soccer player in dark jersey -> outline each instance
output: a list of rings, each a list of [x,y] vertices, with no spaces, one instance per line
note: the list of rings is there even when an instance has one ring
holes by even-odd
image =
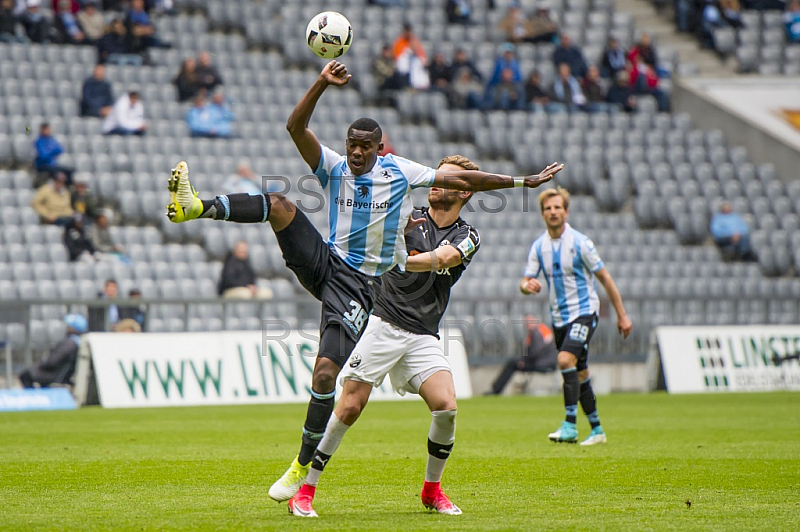
[[[381,275],[398,265],[404,266],[407,256],[404,234],[412,209],[410,193],[414,187],[432,187],[476,191],[516,187],[534,188],[550,180],[564,165],[553,164],[536,176],[514,177],[463,169],[435,170],[395,155],[377,156],[383,148],[381,128],[373,119],[359,118],[347,130],[345,157],[322,145],[309,127],[310,119],[320,97],[329,86],[344,86],[351,77],[342,63],[331,61],[297,104],[289,118],[286,127],[300,154],[313,171],[327,195],[329,207],[329,238],[326,242],[301,210],[280,193],[220,195],[210,200],[201,200],[190,184],[187,164],[182,160],[173,171],[168,187],[171,194],[168,216],[174,223],[203,218],[243,223],[269,223],[275,232],[283,257],[302,285],[322,303],[319,352],[313,369],[311,397],[303,430],[300,452],[285,473],[269,490],[269,496],[278,502],[289,500],[299,489],[308,473],[313,453],[322,437],[334,405],[336,378],[362,333],[371,312]]]
[[[406,235],[406,244],[409,255],[405,272],[395,269],[384,275],[382,285],[366,329],[338,378],[344,389],[335,410],[329,421],[323,438],[314,455],[306,482],[300,490],[289,502],[290,511],[298,516],[316,517],[312,502],[319,477],[347,431],[356,421],[367,403],[373,388],[381,385],[387,373],[397,393],[417,393],[425,400],[431,412],[432,420],[428,437],[428,458],[422,496],[424,506],[439,513],[457,515],[462,512],[441,489],[440,480],[455,439],[456,398],[454,384],[449,364],[438,339],[439,324],[448,304],[451,289],[461,276],[480,245],[479,233],[460,217],[460,209],[470,200],[471,192],[431,188],[428,197],[430,207],[414,212],[426,221]],[[465,157],[456,155],[444,158],[439,165],[439,170],[478,170],[478,166]]]

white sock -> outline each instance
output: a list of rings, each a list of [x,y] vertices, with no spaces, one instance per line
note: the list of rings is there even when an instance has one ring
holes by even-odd
[[[455,420],[457,410],[449,410],[445,411],[435,411],[431,412],[432,420],[428,440],[428,456],[425,477],[425,482],[440,482],[447,459],[449,457],[455,438]]]
[[[332,413],[323,436],[312,459],[312,466],[309,470],[306,483],[312,486],[316,486],[325,466],[330,458],[337,450],[346,432],[351,427],[344,423],[337,417],[335,413]],[[321,466],[321,469],[317,469],[314,465]],[[327,458],[321,457],[320,454],[327,456]],[[320,463],[322,459],[325,463]]]

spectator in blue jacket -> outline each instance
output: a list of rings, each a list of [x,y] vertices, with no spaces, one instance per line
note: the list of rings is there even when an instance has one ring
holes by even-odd
[[[488,88],[490,89],[503,81],[503,71],[507,69],[511,70],[513,75],[511,81],[514,83],[522,83],[522,77],[519,62],[515,55],[515,46],[510,43],[506,43],[501,46],[502,54],[496,59],[493,73],[488,84]]]
[[[86,79],[83,85],[80,105],[81,109],[81,116],[87,116],[105,118],[110,112],[114,102],[111,84],[105,78],[105,66],[101,64],[97,64],[94,68],[92,77]]]
[[[786,29],[787,41],[794,43],[800,43],[800,0],[792,0],[787,6],[784,16],[784,21]]]
[[[63,153],[63,148],[57,140],[53,137],[51,128],[49,123],[41,123],[39,136],[35,141],[34,146],[36,154],[35,161],[35,169],[39,172],[46,172],[52,176],[58,172],[62,172],[66,175],[67,185],[71,185],[73,169],[58,165],[57,162],[58,157]]]
[[[724,202],[721,206],[720,211],[713,216],[710,226],[710,231],[716,243],[721,249],[725,253],[730,255],[737,260],[752,261],[757,261],[757,257],[753,251],[750,244],[750,231],[749,227],[745,221],[739,214],[732,211],[732,205],[728,202]]]
[[[221,93],[217,92],[212,98],[211,102],[206,101],[205,92],[201,92],[195,99],[194,106],[188,113],[186,119],[192,136],[213,138],[222,137],[230,137],[232,133],[232,123],[234,116],[232,112],[226,104]]]
[[[582,52],[578,47],[573,45],[570,37],[566,34],[561,34],[560,39],[560,45],[554,50],[552,59],[555,66],[565,63],[569,65],[572,75],[579,79],[585,77],[588,67]]]

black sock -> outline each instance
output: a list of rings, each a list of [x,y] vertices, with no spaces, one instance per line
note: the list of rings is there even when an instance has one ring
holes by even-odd
[[[585,381],[580,383],[580,404],[590,423],[592,428],[594,428],[600,425],[599,418],[596,407],[596,398],[593,392],[590,378]]]
[[[202,200],[204,210],[199,218],[210,218],[241,223],[262,223],[267,221],[271,207],[269,194],[252,195],[243,193],[220,195],[211,200]]]
[[[562,371],[564,403],[566,412],[566,421],[572,423],[576,423],[577,417],[577,408],[579,397],[580,387],[576,368],[570,368]]]
[[[312,397],[309,403],[306,420],[303,429],[302,444],[299,454],[298,461],[301,465],[305,465],[311,462],[314,453],[325,432],[328,421],[334,409],[335,397],[335,390],[329,393],[323,394],[318,393],[312,390]]]

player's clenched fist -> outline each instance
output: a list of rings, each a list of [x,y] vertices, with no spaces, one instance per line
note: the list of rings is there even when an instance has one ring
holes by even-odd
[[[325,65],[321,73],[321,77],[328,83],[334,85],[341,86],[347,84],[352,75],[348,74],[347,69],[345,65],[335,60],[334,60]]]
[[[520,283],[519,287],[521,292],[526,295],[529,295],[533,293],[539,293],[542,287],[540,283],[536,279],[532,278],[524,278]]]

